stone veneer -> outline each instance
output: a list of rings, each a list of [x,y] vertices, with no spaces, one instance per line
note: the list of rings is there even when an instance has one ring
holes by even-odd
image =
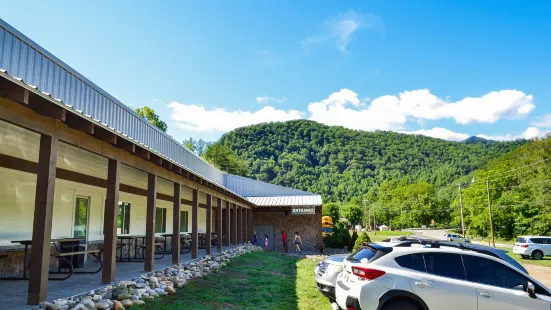
[[[274,226],[275,239],[275,251],[282,251],[283,248],[281,236],[281,231],[285,231],[288,239],[288,247],[289,251],[294,251],[293,242],[295,232],[298,232],[302,239],[301,250],[308,251],[319,251],[322,245],[321,212],[321,207],[316,207],[316,213],[313,215],[292,215],[290,206],[287,208],[277,208],[277,211],[255,211],[253,218],[253,226]],[[262,236],[258,236],[260,246],[264,245]]]

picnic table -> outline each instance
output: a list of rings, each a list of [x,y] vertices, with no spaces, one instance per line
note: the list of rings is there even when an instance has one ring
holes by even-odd
[[[48,280],[66,280],[74,274],[93,274],[102,270],[102,262],[100,254],[101,250],[89,250],[77,251],[61,252],[65,245],[78,245],[86,241],[84,238],[60,238],[58,239],[51,239],[50,242],[55,246],[56,252],[52,255],[59,260],[58,265],[58,271],[50,271],[49,274],[67,274],[67,276],[62,278],[56,277],[49,277]],[[91,271],[74,271],[74,269],[72,258],[76,255],[85,255],[87,254],[93,256],[98,260],[100,266],[97,270]],[[14,244],[19,244],[24,246],[23,271],[23,275],[20,277],[0,277],[3,280],[28,280],[27,271],[27,264],[29,253],[29,246],[32,246],[32,240],[18,240],[10,242]],[[64,269],[68,269],[68,271],[63,271]],[[67,260],[68,256],[71,260]],[[57,244],[59,244],[59,249],[57,245]],[[68,267],[63,267],[64,265]]]
[[[180,253],[182,254],[186,254],[190,252],[191,250],[191,235],[188,233],[180,233]],[[164,249],[166,254],[172,254],[172,243],[170,242],[174,234],[170,233],[166,233],[168,234],[161,234],[161,235],[164,239],[163,244],[164,242]]]
[[[119,252],[116,257],[117,262],[143,262],[145,259],[145,245],[146,235],[118,235],[117,237],[120,241],[117,247],[117,252]],[[163,243],[154,241],[154,246],[156,249],[160,249],[160,251],[154,254],[161,254],[161,257],[155,257],[155,259],[160,259],[164,257],[165,253],[164,249],[162,247]],[[134,255],[131,255],[132,244],[134,247]],[[125,258],[123,251],[124,247],[127,249]],[[139,250],[142,250],[142,255],[139,255]],[[141,240],[141,245],[139,241],[139,240]]]

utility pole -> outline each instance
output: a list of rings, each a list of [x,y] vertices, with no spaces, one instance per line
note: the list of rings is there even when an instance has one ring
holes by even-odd
[[[465,228],[464,221],[463,208],[462,199],[461,184],[459,184],[459,190],[460,206],[461,218],[461,222],[462,228],[463,238],[465,238]]]
[[[486,180],[487,193],[488,201],[488,208],[489,216],[490,230],[492,242],[493,247],[495,248],[495,242],[492,217],[492,212],[490,200],[489,183],[489,182],[490,181]],[[490,240],[488,240],[489,246],[490,244]]]

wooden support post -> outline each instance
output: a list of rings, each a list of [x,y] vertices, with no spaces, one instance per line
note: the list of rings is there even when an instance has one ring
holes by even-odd
[[[243,208],[240,206],[237,207],[238,223],[238,243],[241,244],[243,243],[243,216],[242,218],[243,212]]]
[[[198,211],[199,207],[198,190],[194,189],[193,188],[192,199],[192,238],[191,242],[192,250],[192,257],[193,259],[198,257]]]
[[[103,258],[102,283],[107,284],[115,281],[116,252],[117,220],[119,199],[120,161],[115,159],[109,159],[108,164],[107,192],[106,197],[104,219],[104,245]]]
[[[233,206],[233,210],[232,233],[232,238],[233,244],[237,245],[238,244],[237,233],[238,224],[237,221],[237,206],[234,202]]]
[[[224,201],[226,217],[225,222],[226,220],[226,229],[225,233],[226,237],[226,246],[228,246],[228,248],[231,244],[231,216],[230,208],[231,210],[230,204],[228,201]]]
[[[153,271],[154,267],[155,239],[156,199],[156,175],[149,173],[148,176],[147,206],[146,217],[146,246],[144,250],[145,254],[144,270],[147,272]]]
[[[205,244],[206,254],[209,255],[212,253],[212,197],[209,193],[206,196],[206,229]]]
[[[217,242],[217,248],[218,252],[222,252],[222,239],[223,233],[222,229],[223,223],[223,213],[221,199],[217,197],[217,207],[216,224]]]
[[[171,247],[172,253],[172,264],[178,264],[180,259],[180,225],[181,225],[180,221],[181,207],[180,209],[181,203],[181,186],[178,182],[174,182],[173,210],[173,218],[172,243]]]
[[[248,233],[249,234],[248,228],[249,224],[248,226],[249,209],[244,209],[244,242],[246,243],[249,239]]]
[[[48,279],[48,272],[50,260],[50,246],[53,212],[57,155],[57,147],[58,141],[56,137],[41,134],[36,188],[35,204],[32,237],[32,248],[31,265],[27,300],[27,304],[32,305],[36,305],[47,299]]]
[[[250,236],[251,243],[253,243],[254,233],[255,232],[254,227],[254,209],[251,208],[250,213],[250,226],[251,238]]]

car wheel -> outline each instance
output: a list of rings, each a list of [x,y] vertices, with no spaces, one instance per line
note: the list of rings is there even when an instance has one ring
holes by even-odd
[[[543,257],[543,253],[540,251],[534,251],[532,254],[532,258],[535,260],[541,260]]]
[[[521,258],[526,259],[530,257],[526,255],[521,255]]]
[[[422,310],[419,306],[415,301],[407,299],[399,299],[401,300],[390,301],[386,303],[382,309],[383,310]]]

